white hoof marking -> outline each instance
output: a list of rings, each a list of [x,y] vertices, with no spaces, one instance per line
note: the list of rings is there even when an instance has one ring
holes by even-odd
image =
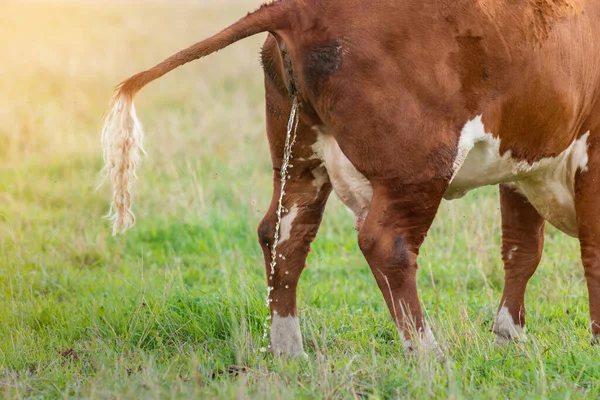
[[[526,341],[527,339],[524,328],[514,323],[513,319],[507,307],[502,307],[498,313],[495,321],[493,330],[496,335],[496,344],[501,345],[506,345],[516,340],[521,341]]]
[[[282,355],[291,356],[295,358],[306,358],[308,357],[304,351],[298,318],[293,316],[284,317],[274,314],[272,319],[271,328],[271,349],[275,355]]]
[[[427,354],[432,354],[438,359],[442,358],[444,354],[435,338],[435,337],[429,325],[426,325],[424,330],[421,330],[418,334],[419,339],[419,343],[415,343],[404,336],[403,332],[400,332],[400,336],[402,337],[405,354],[410,355],[418,353]]]

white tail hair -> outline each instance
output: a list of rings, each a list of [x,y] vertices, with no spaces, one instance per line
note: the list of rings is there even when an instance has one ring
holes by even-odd
[[[106,116],[103,128],[101,141],[105,165],[102,171],[105,180],[110,177],[114,191],[110,211],[106,217],[113,222],[113,235],[131,228],[135,222],[135,217],[131,209],[132,199],[132,184],[137,179],[136,168],[140,160],[140,151],[145,153],[143,149],[143,130],[140,122],[136,115],[133,100],[125,95],[117,93]]]
[[[136,221],[131,209],[132,199],[132,184],[136,178],[136,167],[140,160],[140,151],[142,152],[143,131],[140,123],[136,116],[133,100],[134,96],[147,84],[161,77],[170,71],[182,65],[218,51],[239,40],[263,32],[276,32],[289,27],[287,16],[290,1],[278,1],[267,4],[215,35],[175,54],[152,68],[132,76],[117,87],[106,117],[102,133],[102,143],[105,165],[103,172],[105,178],[110,177],[114,191],[110,212],[107,217],[113,221],[113,235],[131,228]]]

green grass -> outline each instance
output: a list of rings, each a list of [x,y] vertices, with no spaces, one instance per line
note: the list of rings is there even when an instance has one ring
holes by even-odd
[[[139,223],[125,236],[112,237],[108,223],[100,217],[108,211],[109,188],[95,191],[101,166],[99,135],[102,114],[113,85],[123,78],[212,33],[259,4],[255,0],[169,4],[164,2],[134,3],[53,0],[0,3],[0,36],[14,39],[0,41],[0,261],[0,394],[7,398],[425,398],[597,398],[600,394],[600,350],[589,345],[587,294],[577,242],[549,227],[543,261],[527,292],[529,342],[504,348],[495,347],[490,329],[502,288],[498,200],[494,187],[473,192],[463,200],[444,203],[421,253],[419,278],[421,300],[446,355],[444,362],[404,357],[396,333],[376,283],[357,246],[352,216],[332,197],[299,287],[301,326],[310,360],[300,362],[279,360],[260,352],[266,311],[264,267],[255,229],[269,203],[271,174],[264,124],[262,77],[257,56],[262,37],[253,38],[174,73],[149,87],[139,96],[138,109],[146,128],[148,155],[141,168],[135,205]]]

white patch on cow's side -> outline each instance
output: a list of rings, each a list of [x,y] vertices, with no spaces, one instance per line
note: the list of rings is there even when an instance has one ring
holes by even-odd
[[[291,234],[292,228],[293,223],[298,214],[299,208],[294,204],[285,215],[281,218],[280,232],[279,245],[291,238]]]
[[[451,181],[455,180],[454,179],[466,160],[468,155],[475,145],[476,142],[482,139],[485,135],[484,127],[482,120],[482,116],[477,116],[476,118],[467,122],[461,131],[461,134],[459,139],[457,155],[453,165],[453,176]]]
[[[500,156],[500,139],[486,132],[482,120],[482,115],[464,124],[459,141],[457,154],[454,164],[453,178],[445,194],[445,199],[453,199],[461,197],[469,191],[478,187],[503,183],[509,183],[518,191],[523,194],[543,217],[557,228],[570,235],[577,236],[577,228],[574,201],[575,174],[578,170],[585,171],[588,163],[587,144],[589,132],[576,140],[558,156],[545,158],[531,164],[524,160],[513,159],[511,150]]]
[[[525,333],[525,329],[515,323],[507,307],[502,307],[496,317],[493,330],[496,335],[496,344],[500,345],[504,345],[516,340],[522,341],[526,341],[527,337]]]
[[[307,356],[303,348],[302,337],[298,318],[294,316],[282,317],[275,313],[272,318],[271,327],[271,349],[275,354],[304,358]]]
[[[373,191],[370,183],[354,166],[343,153],[334,137],[326,131],[323,126],[314,126],[313,130],[318,133],[317,141],[313,144],[314,158],[321,160],[327,171],[331,183],[336,194],[358,219],[364,220],[368,212],[373,196]]]
[[[509,250],[507,254],[507,258],[508,260],[512,260],[515,252],[518,250],[518,246],[514,246]]]
[[[485,131],[481,115],[472,120],[467,122],[462,130],[456,159],[454,164],[455,168],[453,178],[445,195],[445,199],[455,199],[463,196],[472,189],[487,185],[511,182],[533,171],[537,163],[531,165],[524,161],[513,159],[510,151],[500,156],[500,139]]]

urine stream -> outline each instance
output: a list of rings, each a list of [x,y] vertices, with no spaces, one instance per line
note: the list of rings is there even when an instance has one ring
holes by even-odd
[[[272,301],[271,294],[274,289],[274,279],[277,263],[277,247],[279,243],[281,222],[284,214],[289,211],[284,208],[283,203],[285,192],[285,186],[289,177],[288,170],[293,167],[290,163],[292,156],[292,150],[296,141],[299,118],[298,111],[298,100],[294,96],[289,120],[287,127],[287,132],[283,156],[283,161],[280,172],[280,177],[281,185],[278,206],[276,214],[277,218],[275,229],[274,239],[272,245],[271,252],[270,273],[268,279],[268,286],[266,300],[267,307],[269,307]],[[268,338],[270,326],[269,322],[271,318],[270,313],[264,324],[263,342]],[[261,351],[266,351],[266,348],[262,348]],[[280,258],[284,259],[282,254]]]

